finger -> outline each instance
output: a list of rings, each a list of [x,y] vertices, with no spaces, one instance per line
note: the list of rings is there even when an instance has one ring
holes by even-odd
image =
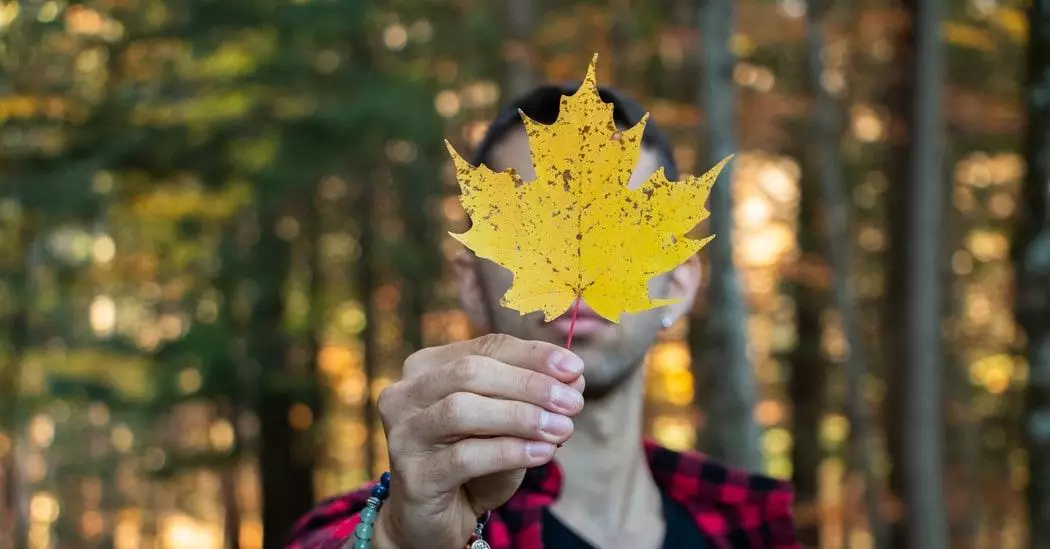
[[[531,441],[510,437],[497,437],[484,439],[474,438],[465,439],[449,446],[436,455],[433,464],[437,478],[441,478],[447,489],[459,486],[473,479],[496,473],[530,468],[545,464],[553,458],[555,446],[549,443],[537,441]]]
[[[570,383],[569,386],[583,395],[585,388],[585,376],[581,375]]]
[[[583,361],[570,351],[550,343],[538,341],[526,341],[502,334],[491,334],[471,340],[422,350],[414,354],[405,362],[405,375],[418,375],[430,367],[450,362],[467,355],[487,356],[501,362],[550,375],[561,381],[568,383],[579,377],[583,371]]]
[[[527,402],[553,412],[574,415],[580,411],[584,404],[582,392],[546,374],[509,365],[485,356],[469,355],[435,368],[411,380],[420,407],[428,406],[456,392],[466,392],[499,399]],[[581,377],[572,384],[582,384]]]
[[[482,436],[494,437],[508,436],[557,444],[567,439],[573,430],[573,422],[569,417],[545,410],[535,405],[519,401],[501,400],[464,392],[459,392],[448,396],[413,417],[413,431],[418,433],[424,444],[431,445],[449,443],[467,438]]]

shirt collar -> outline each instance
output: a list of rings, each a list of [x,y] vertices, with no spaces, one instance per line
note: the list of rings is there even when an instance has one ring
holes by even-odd
[[[672,499],[691,508],[701,506],[734,507],[750,503],[771,503],[768,498],[782,496],[786,482],[759,475],[753,475],[743,470],[724,466],[699,453],[693,452],[677,452],[661,446],[651,439],[644,439],[643,443],[647,461],[658,488]],[[507,504],[508,509],[517,511],[529,508],[550,506],[558,499],[563,483],[563,472],[554,460],[542,466],[528,469],[520,489]]]

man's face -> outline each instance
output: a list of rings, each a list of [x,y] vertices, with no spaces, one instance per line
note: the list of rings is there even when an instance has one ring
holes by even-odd
[[[597,317],[583,301],[575,325],[572,348],[585,362],[586,394],[587,398],[599,398],[618,386],[638,368],[662,326],[665,317],[673,321],[690,309],[699,281],[699,264],[695,256],[670,273],[660,275],[649,282],[651,296],[681,298],[679,302],[667,307],[621,316],[619,325]],[[550,323],[545,322],[541,311],[524,315],[500,306],[500,300],[512,283],[512,273],[492,262],[465,253],[456,262],[457,275],[464,307],[475,323],[492,332],[503,333],[527,340],[539,340],[564,345],[571,321],[571,310]],[[492,151],[490,165],[495,171],[513,167],[526,182],[535,178],[526,134],[522,128],[517,128],[504,137]],[[634,188],[641,186],[660,165],[659,154],[644,146],[629,185]]]

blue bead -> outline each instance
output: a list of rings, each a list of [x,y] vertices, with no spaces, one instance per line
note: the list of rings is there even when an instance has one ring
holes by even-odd
[[[371,549],[371,542],[368,540],[361,540],[359,539],[354,542],[353,549]]]
[[[365,523],[363,522],[358,524],[355,528],[354,533],[356,537],[360,540],[370,540],[373,535],[373,526],[369,523]]]
[[[377,515],[377,511],[370,507],[365,507],[360,513],[360,518],[363,523],[370,523],[374,522]]]
[[[389,485],[391,478],[391,473],[389,472],[385,472],[381,475],[380,479],[380,483],[384,484],[385,485]]]
[[[377,484],[372,488],[371,492],[371,496],[375,497],[381,500],[385,500],[389,494],[389,490],[387,486],[383,484]]]

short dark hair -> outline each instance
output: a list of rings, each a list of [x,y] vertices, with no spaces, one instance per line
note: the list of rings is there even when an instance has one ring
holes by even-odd
[[[546,85],[538,87],[514,100],[501,111],[489,127],[474,152],[471,163],[476,166],[483,164],[490,166],[492,150],[506,135],[510,130],[523,125],[519,110],[533,120],[545,124],[556,122],[560,109],[561,97],[574,94],[580,85],[565,85]],[[599,86],[599,95],[604,102],[613,104],[613,116],[616,123],[631,128],[638,123],[645,114],[645,110],[635,101],[618,90]],[[666,177],[673,182],[679,177],[670,142],[650,117],[643,134],[642,143],[659,153]]]

